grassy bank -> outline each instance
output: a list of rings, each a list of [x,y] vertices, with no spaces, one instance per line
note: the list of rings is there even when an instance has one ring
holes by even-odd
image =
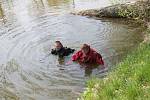
[[[150,100],[150,44],[142,43],[137,49],[129,55],[128,55],[126,59],[116,66],[115,69],[112,70],[106,78],[102,79],[94,79],[90,80],[87,84],[87,90],[85,91],[80,99],[83,100]]]

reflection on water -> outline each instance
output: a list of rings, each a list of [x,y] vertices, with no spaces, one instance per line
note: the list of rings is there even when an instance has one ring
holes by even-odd
[[[50,7],[51,6],[59,6],[63,4],[66,4],[72,1],[70,0],[47,0],[47,1]]]
[[[4,16],[3,11],[1,4],[0,5],[0,17],[2,18]]]
[[[99,20],[89,19],[84,17],[67,14],[74,9],[75,9],[92,7],[90,6],[94,4],[94,8],[98,4],[106,4],[107,1],[99,0],[74,0],[74,2],[70,0],[3,0],[0,6],[0,10],[2,19],[4,15],[5,22],[0,20],[0,99],[5,100],[75,100],[80,94],[83,90],[85,85],[85,81],[88,79],[90,74],[98,77],[102,77],[106,75],[109,68],[113,66],[121,60],[126,53],[139,44],[142,40],[142,34],[139,34],[144,30],[138,25],[134,25],[132,22],[131,25],[124,23],[128,21],[114,20]],[[101,53],[108,68],[105,70],[101,70],[101,65],[93,69],[85,69],[77,63],[73,63],[68,65],[65,64],[70,60],[71,55],[62,59],[58,59],[58,57],[51,55],[50,51],[53,46],[55,40],[60,40],[65,46],[73,48],[79,50],[81,44],[88,43],[99,52]]]
[[[4,16],[5,18],[4,13],[1,3],[0,4],[0,21],[3,21],[4,23]]]

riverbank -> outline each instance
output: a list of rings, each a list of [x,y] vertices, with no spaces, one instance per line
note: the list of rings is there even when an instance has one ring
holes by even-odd
[[[128,55],[126,59],[117,65],[115,69],[111,71],[107,77],[103,79],[93,79],[88,82],[87,90],[84,93],[81,98],[81,100],[122,100],[146,100],[150,99],[150,93],[149,95],[150,89],[150,68],[149,70],[150,62],[150,44],[146,43],[142,43],[139,47],[139,48],[132,52],[132,54]]]
[[[145,1],[143,2],[137,2],[133,4],[127,4],[117,5],[109,7],[104,8],[100,10],[93,10],[95,9],[78,12],[78,15],[94,17],[103,18],[101,17],[114,18],[124,18],[133,19],[137,21],[141,21],[145,23],[148,27],[145,33],[145,37],[144,41],[140,44],[138,48],[131,53],[121,62],[117,65],[115,67],[112,71],[107,74],[109,75],[102,79],[95,78],[90,80],[87,84],[87,88],[85,92],[82,95],[80,99],[83,100],[146,100],[150,99],[150,93],[149,95],[150,89],[150,68],[149,70],[150,62],[150,33],[149,28],[150,30],[149,19],[150,13],[149,5],[150,3]]]
[[[133,2],[122,4],[118,4],[110,6],[100,9],[92,9],[81,11],[74,13],[72,13],[76,15],[87,16],[91,17],[106,18],[122,18],[137,19],[149,19],[150,17],[150,1],[139,1],[135,2],[133,4]]]

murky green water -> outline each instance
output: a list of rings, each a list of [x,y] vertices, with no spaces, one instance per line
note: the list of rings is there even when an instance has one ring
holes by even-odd
[[[99,77],[106,75],[108,70],[106,69],[102,74],[100,67],[92,70],[88,70],[81,68],[79,64],[74,63],[69,65],[64,64],[69,61],[71,55],[67,57],[63,60],[59,60],[57,57],[50,54],[50,49],[53,48],[53,44],[55,40],[59,40],[63,42],[64,45],[79,50],[81,44],[85,43],[89,43],[92,47],[97,49],[102,55],[108,68],[112,67],[114,64],[118,63],[127,52],[130,51],[140,43],[143,39],[142,34],[142,30],[141,26],[130,23],[130,25],[125,23],[127,21],[115,20],[100,20],[90,19],[85,17],[72,15],[68,13],[74,10],[85,9],[98,6],[103,7],[109,5],[109,1],[99,0],[77,0],[73,1],[69,0],[1,0],[0,9],[0,100],[75,100],[80,94],[83,90],[85,86],[85,82],[90,74]]]

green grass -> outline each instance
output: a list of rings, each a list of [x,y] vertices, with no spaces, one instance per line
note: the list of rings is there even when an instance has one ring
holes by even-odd
[[[128,55],[126,59],[117,65],[109,74],[106,78],[102,79],[91,79],[87,84],[87,89],[82,95],[80,99],[81,100],[150,100],[150,44],[141,44],[136,50],[129,55]]]

